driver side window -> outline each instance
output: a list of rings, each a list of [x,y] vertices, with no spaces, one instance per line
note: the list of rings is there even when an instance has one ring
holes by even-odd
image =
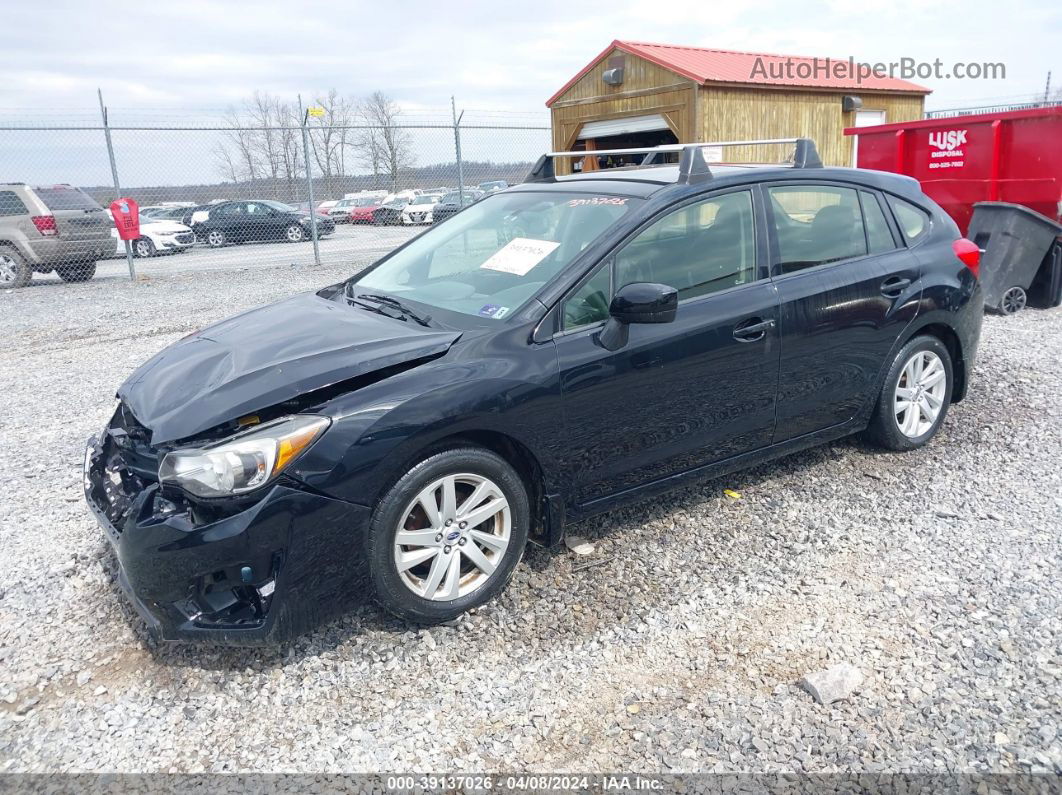
[[[681,208],[666,215],[641,232],[617,254],[615,262],[615,283],[618,288],[630,283],[643,282],[662,283],[678,290],[680,301],[756,281],[754,216],[751,192],[746,190],[719,195]]]
[[[608,319],[611,294],[611,278],[612,270],[609,262],[605,262],[586,283],[572,294],[564,303],[563,316],[563,330],[567,331],[584,326],[599,323]]]

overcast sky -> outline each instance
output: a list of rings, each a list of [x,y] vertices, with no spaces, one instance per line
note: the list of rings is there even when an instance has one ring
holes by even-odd
[[[557,2],[553,0],[470,2],[459,0],[343,2],[176,0],[169,2],[85,2],[0,0],[5,27],[0,108],[93,109],[95,88],[100,85],[112,107],[151,106],[218,107],[238,100],[257,89],[288,96],[332,87],[356,95],[380,88],[412,107],[444,108],[452,93],[467,107],[542,112],[545,99],[614,38],[802,55],[852,56],[865,61],[892,61],[904,56],[924,60],[1004,62],[1008,77],[1001,81],[926,81],[935,90],[928,104],[938,107],[1043,91],[1047,70],[1055,69],[1057,85],[1062,85],[1062,4],[1055,0],[965,0],[961,3],[932,0],[892,0],[871,5],[842,0],[786,2],[697,0]]]
[[[292,99],[332,88],[357,97],[379,88],[400,102],[408,114],[440,119],[454,93],[460,107],[477,110],[479,119],[548,122],[544,101],[614,38],[785,54],[848,57],[867,62],[894,61],[907,56],[921,61],[1003,62],[1006,80],[918,80],[934,90],[927,103],[929,109],[999,102],[1043,92],[1047,70],[1055,70],[1055,86],[1062,86],[1062,4],[1056,0],[965,0],[961,3],[932,0],[897,0],[865,6],[848,0],[795,2],[682,0],[607,2],[417,0],[301,2],[297,0],[128,2],[47,0],[0,0],[4,31],[0,122],[83,120],[96,111],[95,89],[101,87],[115,119],[128,122],[158,119],[176,123],[237,103],[258,89]],[[0,170],[12,171],[2,160],[30,159],[35,141],[10,142],[0,147]]]

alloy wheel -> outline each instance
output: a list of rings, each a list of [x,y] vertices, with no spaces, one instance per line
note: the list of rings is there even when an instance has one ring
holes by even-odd
[[[1001,301],[1001,309],[1004,314],[1013,314],[1025,308],[1027,301],[1027,296],[1025,290],[1017,285],[1008,289],[1004,294]]]
[[[453,600],[472,593],[485,585],[500,565],[510,541],[512,526],[512,513],[507,499],[497,484],[479,474],[460,473],[439,478],[420,491],[401,514],[402,518],[394,537],[393,560],[402,581],[415,595],[434,601]]]
[[[151,248],[151,244],[146,239],[142,238],[135,241],[135,252],[138,257],[143,258],[149,257],[152,253]]]
[[[210,246],[221,246],[224,242],[224,234],[218,230],[211,230],[207,236],[207,241]]]
[[[303,238],[303,231],[301,227],[296,225],[293,225],[287,228],[286,235],[287,239],[291,242],[300,242]]]
[[[897,427],[907,438],[917,438],[931,430],[941,413],[947,389],[947,374],[941,358],[935,352],[922,350],[912,355],[903,366],[894,393],[894,414]]]
[[[0,284],[6,285],[14,283],[17,279],[19,274],[19,270],[16,262],[9,256],[4,254],[0,254]]]

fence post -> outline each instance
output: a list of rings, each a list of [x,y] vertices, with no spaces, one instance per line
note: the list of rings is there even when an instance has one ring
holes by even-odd
[[[314,254],[314,260],[316,267],[321,265],[319,250],[318,232],[316,218],[316,211],[314,205],[313,180],[310,159],[308,126],[309,108],[304,109],[302,124],[302,133],[304,152],[304,159],[307,177],[310,223]],[[302,110],[301,93],[297,99]]]
[[[102,120],[114,186],[117,198],[121,198],[121,191],[114,152],[110,129],[108,123],[108,114],[102,98],[102,91],[98,87],[98,95]],[[131,241],[125,239],[124,243],[128,267],[131,281],[135,282],[136,278],[135,268],[133,260]]]
[[[461,152],[460,129],[460,122],[463,117],[464,110],[457,116],[454,96],[452,94],[451,101],[455,142],[456,159],[458,183],[459,201],[459,207],[464,207],[464,199],[463,192],[464,188],[463,169]]]

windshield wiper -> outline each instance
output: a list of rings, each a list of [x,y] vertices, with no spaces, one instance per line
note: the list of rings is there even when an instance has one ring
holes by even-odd
[[[396,299],[389,296],[374,294],[358,294],[356,298],[372,301],[392,307],[419,324],[426,327],[430,326],[431,320],[431,315],[420,316],[409,307]]]

